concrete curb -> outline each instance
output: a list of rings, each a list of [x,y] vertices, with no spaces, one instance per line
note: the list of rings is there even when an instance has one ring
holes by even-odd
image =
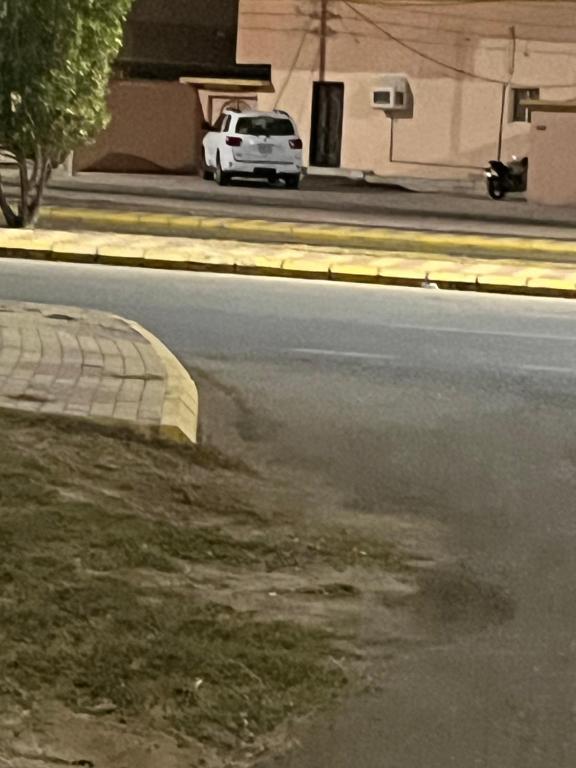
[[[227,239],[251,242],[318,245],[391,251],[411,251],[452,256],[519,258],[535,260],[547,257],[571,259],[576,258],[576,241],[547,239],[488,236],[405,230],[391,228],[339,226],[251,219],[195,216],[183,216],[125,211],[120,212],[82,209],[47,207],[41,221],[51,227],[85,227],[90,229],[144,235],[159,234],[207,239]]]
[[[371,250],[324,249],[316,247],[252,244],[248,246],[240,242],[195,240],[180,238],[143,237],[114,234],[41,231],[36,232],[0,230],[0,256],[95,264],[291,277],[392,285],[415,286],[432,283],[446,289],[519,294],[537,296],[576,297],[576,264],[531,260],[458,258],[442,253],[420,255],[410,252]]]
[[[136,332],[148,341],[164,366],[167,375],[166,384],[166,390],[160,425],[157,429],[158,435],[174,442],[185,443],[189,442],[196,443],[198,434],[199,399],[197,386],[184,367],[170,350],[152,333],[134,321],[119,317]]]

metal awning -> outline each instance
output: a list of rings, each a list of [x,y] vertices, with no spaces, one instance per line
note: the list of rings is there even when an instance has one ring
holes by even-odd
[[[253,79],[233,78],[220,78],[196,76],[190,77],[180,77],[179,83],[191,85],[203,90],[244,93],[242,92],[275,92],[272,83],[268,80]]]

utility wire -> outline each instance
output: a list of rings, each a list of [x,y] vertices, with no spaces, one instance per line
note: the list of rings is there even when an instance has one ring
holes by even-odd
[[[447,70],[452,71],[470,78],[501,85],[510,85],[510,81],[480,75],[444,62],[416,48],[395,35],[346,0],[342,0],[343,4],[355,13],[358,17],[378,30],[385,35],[391,40],[419,57]],[[576,88],[576,83],[562,84],[542,84],[541,87],[546,88]],[[377,5],[384,6],[381,2]]]
[[[360,18],[377,29],[391,40],[420,57],[436,65],[468,77],[481,80],[487,82],[504,85],[508,82],[498,79],[479,75],[449,64],[425,53],[399,38],[358,9],[350,2],[344,1],[344,4]]]
[[[276,109],[287,88],[298,63],[298,62],[311,27],[311,21],[307,28],[304,30],[296,52],[288,72],[281,88],[279,91],[275,100],[273,109]]]

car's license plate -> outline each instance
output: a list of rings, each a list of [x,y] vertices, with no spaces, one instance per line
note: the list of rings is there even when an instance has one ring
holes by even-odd
[[[266,144],[262,144],[258,145],[259,150],[262,155],[268,155],[272,153],[272,149],[273,149],[272,145]]]

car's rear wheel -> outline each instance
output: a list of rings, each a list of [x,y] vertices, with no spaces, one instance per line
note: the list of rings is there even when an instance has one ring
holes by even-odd
[[[200,174],[204,180],[212,180],[214,177],[214,173],[209,167],[207,163],[206,158],[205,150],[203,148],[201,156],[200,170]]]
[[[488,181],[488,193],[491,198],[495,200],[501,200],[505,198],[506,192],[500,180],[492,177]]]
[[[294,189],[298,189],[300,185],[300,174],[292,174],[286,177],[285,176],[285,181],[287,188]]]
[[[216,169],[214,175],[214,179],[219,186],[225,186],[229,184],[230,178],[229,174],[223,171],[221,165],[220,158],[218,155]]]

